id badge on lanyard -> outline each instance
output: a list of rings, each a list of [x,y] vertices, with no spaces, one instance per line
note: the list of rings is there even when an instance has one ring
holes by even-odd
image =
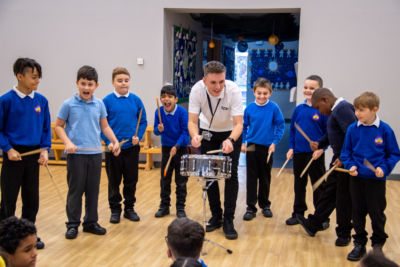
[[[210,97],[209,96],[207,91],[206,94],[210,111],[212,116],[211,119],[209,126],[209,130],[207,131],[203,131],[202,133],[203,139],[208,140],[206,141],[211,141],[212,135],[209,131],[211,127],[213,120],[214,117],[220,103],[221,99],[219,99],[215,109],[213,113]]]

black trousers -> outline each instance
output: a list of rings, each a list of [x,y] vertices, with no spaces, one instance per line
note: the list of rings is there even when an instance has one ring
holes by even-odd
[[[256,204],[258,199],[258,204],[261,209],[268,208],[270,207],[271,203],[269,199],[271,179],[271,170],[273,162],[273,154],[271,154],[269,162],[267,163],[268,153],[269,147],[261,145],[255,144],[255,151],[251,151],[246,153],[247,176],[246,185],[247,192],[246,196],[247,210],[254,212],[257,212]],[[248,143],[248,146],[253,145],[252,143]],[[258,186],[258,192],[256,191]]]
[[[129,148],[121,150],[120,154],[116,157],[110,152],[105,153],[106,166],[106,171],[109,183],[108,186],[108,193],[109,205],[112,213],[121,213],[122,211],[121,205],[122,197],[120,193],[120,185],[123,177],[124,188],[123,186],[124,206],[125,210],[133,209],[136,199],[135,195],[138,178],[138,172],[139,156],[140,146],[134,146]]]
[[[367,238],[368,234],[365,229],[366,219],[367,213],[370,216],[373,232],[371,237],[372,245],[379,244],[384,245],[388,236],[385,232],[386,217],[384,211],[386,208],[386,181],[379,179],[370,179],[358,177],[352,177],[351,182],[352,186],[351,191],[353,207],[353,226],[355,231],[355,235],[353,235],[354,241],[363,245],[366,245],[368,240]]]
[[[293,157],[294,183],[294,189],[295,197],[294,201],[292,217],[296,218],[296,214],[301,214],[303,217],[305,212],[308,208],[306,202],[306,189],[308,182],[308,177],[309,175],[312,185],[320,179],[325,173],[325,154],[323,153],[318,159],[313,161],[301,179],[300,175],[303,171],[312,158],[313,152],[308,153],[295,153]],[[323,185],[320,185],[313,193],[313,202],[315,208],[316,204],[322,192]]]
[[[8,159],[7,153],[3,152],[3,161],[1,173],[1,200],[0,221],[15,215],[16,205],[17,200],[20,188],[21,188],[22,207],[22,215],[21,217],[26,219],[35,224],[37,214],[39,209],[39,165],[38,160],[40,156],[36,154],[22,157],[22,161],[12,161]],[[27,152],[41,148],[38,146],[31,146],[13,145],[14,150],[15,150],[21,154]]]
[[[82,209],[82,197],[85,193],[85,213],[83,225],[89,226],[98,222],[98,203],[99,189],[101,174],[102,154],[67,154],[67,181],[69,190],[67,196],[66,212],[68,217],[67,228],[78,227],[80,224]]]
[[[352,222],[352,208],[350,192],[350,175],[347,173],[333,171],[328,177],[323,186],[323,191],[318,200],[314,214],[309,214],[308,218],[312,228],[312,231],[316,232],[322,229],[322,223],[328,220],[332,212],[336,207],[337,222],[336,233],[338,237],[351,238]],[[331,162],[330,168],[333,166]]]
[[[187,147],[180,147],[180,148],[175,155],[171,160],[170,164],[165,177],[164,176],[164,169],[165,169],[170,156],[170,151],[173,147],[162,146],[162,163],[160,184],[161,190],[160,196],[161,200],[160,208],[165,208],[170,206],[171,198],[170,199],[171,191],[171,184],[173,171],[175,170],[176,197],[176,209],[179,210],[184,209],[186,200],[187,192],[187,186],[188,177],[180,175],[180,166],[181,156],[187,153]]]
[[[232,164],[231,175],[230,179],[225,179],[225,188],[224,195],[225,199],[224,204],[224,218],[230,219],[234,217],[239,187],[238,178],[238,164],[239,160],[242,141],[242,135],[240,138],[234,142],[233,147],[235,150],[228,154],[222,154],[225,156],[229,156],[232,160]],[[201,153],[206,155],[207,151],[220,149],[223,142],[228,138],[232,131],[222,132],[217,132],[209,131],[212,135],[211,141],[203,139],[201,143]],[[215,182],[208,188],[208,197],[212,216],[222,216],[223,210],[222,212],[221,204],[219,186],[217,182]],[[200,135],[204,130],[205,129],[200,129]]]

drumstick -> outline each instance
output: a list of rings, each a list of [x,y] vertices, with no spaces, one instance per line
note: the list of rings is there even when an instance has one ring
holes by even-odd
[[[164,170],[164,177],[165,177],[170,164],[170,162],[173,156],[171,154],[170,156],[165,169]]]
[[[55,185],[56,189],[58,192],[60,198],[63,204],[65,204],[65,202],[64,198],[63,198],[59,188],[53,177],[53,176],[48,166],[48,164],[46,164],[46,167],[49,174],[52,180],[54,185]]]
[[[349,170],[348,170],[341,168],[336,168],[335,171],[343,172],[348,173],[351,171]]]
[[[333,166],[330,170],[317,181],[312,187],[313,187],[313,191],[315,191],[320,185],[324,180],[326,180],[329,175],[332,171],[336,169],[337,166]]]
[[[310,139],[300,127],[297,123],[294,123],[294,125],[299,132],[303,135],[308,142],[312,143],[312,141]]]
[[[46,148],[43,148],[35,150],[21,154],[20,153],[21,158],[23,156],[27,156],[29,155],[41,153],[43,151],[47,150],[48,148],[49,147],[44,147]]]
[[[157,105],[159,117],[160,124],[162,124],[161,113],[160,114],[159,100],[160,99],[156,98],[157,102]]]
[[[271,156],[272,152],[269,151],[268,154],[267,163],[267,165],[269,161]]]
[[[220,150],[212,150],[207,152],[207,154],[212,154],[221,152],[225,151],[222,149],[218,149]]]
[[[143,108],[142,108],[140,112],[138,121],[136,130],[135,135],[136,138],[137,136],[137,134],[139,127],[141,119]]]
[[[365,157],[363,164],[364,165],[368,168],[375,173],[377,172],[377,170]]]
[[[301,179],[305,173],[313,161],[315,159],[312,157],[310,161],[307,165],[303,171],[300,176]]]
[[[278,173],[276,177],[278,177],[283,170],[290,159],[287,159],[280,171]]]

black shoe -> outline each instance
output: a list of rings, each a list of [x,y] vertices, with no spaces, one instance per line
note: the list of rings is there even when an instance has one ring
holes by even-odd
[[[292,217],[286,220],[286,222],[287,225],[291,225],[290,226],[299,224],[299,222],[297,218],[293,217]]]
[[[112,213],[110,219],[110,223],[114,223],[115,224],[120,222],[120,213]]]
[[[229,218],[230,219],[225,218],[223,222],[223,229],[226,238],[231,240],[236,239],[238,238],[238,234],[234,228],[233,219]]]
[[[305,217],[300,214],[296,214],[296,219],[297,217],[298,221],[307,233],[309,236],[313,237],[315,236],[315,232],[312,231],[310,226],[308,220],[304,218]]]
[[[338,237],[335,243],[335,245],[341,247],[348,246],[350,244],[351,238]]]
[[[160,209],[156,212],[155,217],[160,218],[170,214],[170,212],[169,207],[164,207],[166,208],[158,208]]]
[[[348,255],[347,259],[350,261],[358,261],[362,258],[365,253],[366,255],[366,247],[364,245],[354,242],[354,248]]]
[[[212,216],[212,218],[211,218],[206,226],[206,232],[211,232],[217,229],[222,227],[223,224],[222,215],[218,215],[220,216]]]
[[[264,217],[268,217],[269,218],[273,217],[273,215],[269,207],[266,207],[268,208],[264,208],[262,211],[262,215],[263,213]]]
[[[37,239],[37,249],[42,249],[46,246],[45,245],[38,236]]]
[[[256,217],[256,213],[248,210],[248,212],[247,210],[244,216],[243,215],[243,220],[250,221],[254,218]]]
[[[322,231],[327,230],[330,226],[329,220],[326,221],[322,224],[323,228],[321,229]]]
[[[133,209],[128,209],[130,210],[125,210],[124,214],[124,218],[126,218],[130,220],[131,221],[140,221],[140,217],[137,214]]]
[[[78,228],[72,227],[73,228],[68,228],[66,233],[65,235],[66,239],[75,239],[77,236],[78,232]]]
[[[106,230],[106,229],[101,227],[98,223],[96,223],[89,226],[83,226],[83,232],[87,232],[92,233],[96,235],[105,235],[107,231]]]
[[[177,214],[176,212],[177,218],[180,218],[187,217],[185,211],[182,209],[177,210]]]
[[[384,254],[382,250],[383,248],[383,244],[374,244],[373,246],[372,244],[373,252],[375,253],[379,253]]]

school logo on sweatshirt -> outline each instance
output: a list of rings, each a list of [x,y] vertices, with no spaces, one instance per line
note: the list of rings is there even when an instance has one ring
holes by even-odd
[[[383,145],[383,140],[382,136],[377,136],[374,141],[376,145]]]
[[[313,117],[312,117],[314,121],[318,121],[320,118],[319,114],[317,113],[313,114]]]
[[[34,107],[36,113],[39,114],[41,113],[41,109],[40,105],[36,105],[35,108]]]

